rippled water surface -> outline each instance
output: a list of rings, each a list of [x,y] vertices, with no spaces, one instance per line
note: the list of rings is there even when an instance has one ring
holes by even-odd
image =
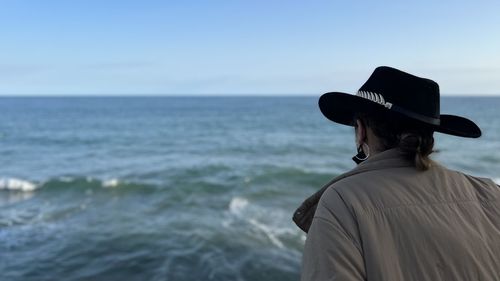
[[[0,98],[0,274],[3,280],[299,280],[301,253],[305,236],[291,221],[292,212],[304,199],[333,177],[352,168],[354,164],[350,159],[354,153],[352,128],[334,125],[324,118],[317,108],[317,97],[237,97],[61,98]],[[441,112],[460,114],[476,120],[485,134],[481,139],[473,140],[437,135],[438,152],[434,157],[447,166],[477,175],[500,179],[500,98],[443,98]]]

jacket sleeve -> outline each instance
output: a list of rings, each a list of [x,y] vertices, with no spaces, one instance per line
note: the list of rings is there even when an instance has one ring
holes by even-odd
[[[340,196],[335,189],[329,188],[322,196],[319,203],[312,223],[307,236],[302,263],[302,268],[301,281],[334,281],[339,280],[351,281],[366,280],[365,269],[360,240],[357,228],[357,224],[351,213]]]

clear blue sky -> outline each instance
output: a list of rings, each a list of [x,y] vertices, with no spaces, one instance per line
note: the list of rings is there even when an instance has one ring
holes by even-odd
[[[317,95],[326,91],[356,91],[377,65],[390,65],[439,82],[443,94],[500,94],[500,1],[294,1],[260,0],[244,1],[219,1],[75,0],[55,1],[1,0],[0,7],[0,95],[28,95],[201,94],[302,94]]]

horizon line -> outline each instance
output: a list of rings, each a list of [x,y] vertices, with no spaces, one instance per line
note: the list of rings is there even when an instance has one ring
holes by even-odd
[[[195,94],[197,93],[183,94],[131,94],[123,93],[121,94],[20,94],[16,95],[12,94],[0,94],[0,98],[72,98],[99,98],[128,97],[132,98],[149,97],[176,97],[180,98],[185,97],[205,97],[209,98],[226,97],[232,98],[245,97],[318,97],[323,94],[286,93],[271,93],[267,94],[257,93],[232,94],[228,93],[219,93]],[[441,97],[466,97],[471,98],[500,97],[500,93],[496,94],[472,94],[458,93],[453,94],[447,93],[445,94],[441,94]]]

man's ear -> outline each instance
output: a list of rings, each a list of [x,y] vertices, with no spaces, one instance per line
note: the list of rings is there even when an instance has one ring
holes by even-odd
[[[360,143],[366,140],[366,134],[367,134],[365,125],[360,121],[362,120],[357,119],[356,122],[356,141],[357,139]]]

